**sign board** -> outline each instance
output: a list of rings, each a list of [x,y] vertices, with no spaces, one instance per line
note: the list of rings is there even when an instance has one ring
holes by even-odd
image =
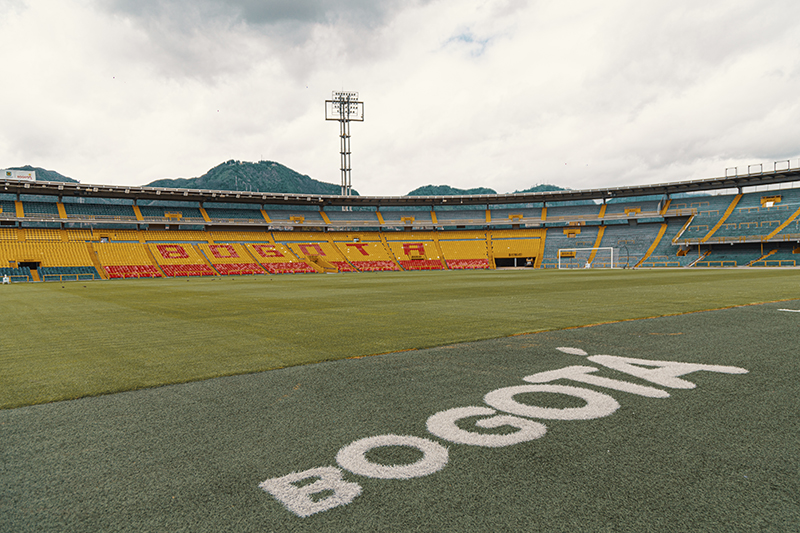
[[[17,170],[3,170],[3,178],[9,180],[17,180],[32,181],[36,181],[36,175],[35,171]]]

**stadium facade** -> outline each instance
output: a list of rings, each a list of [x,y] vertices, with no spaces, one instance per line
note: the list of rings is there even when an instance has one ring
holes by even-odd
[[[116,278],[419,270],[488,269],[511,267],[548,268],[599,268],[797,266],[800,261],[800,172],[800,168],[777,169],[770,171],[691,181],[627,187],[516,194],[420,197],[363,197],[132,187],[0,179],[0,274],[13,281],[56,281]]]

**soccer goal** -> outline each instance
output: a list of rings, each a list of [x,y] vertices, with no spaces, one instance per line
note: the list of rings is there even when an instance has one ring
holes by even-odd
[[[612,247],[598,247],[594,248],[571,248],[559,249],[557,253],[558,261],[558,269],[597,268],[614,268],[614,251]]]

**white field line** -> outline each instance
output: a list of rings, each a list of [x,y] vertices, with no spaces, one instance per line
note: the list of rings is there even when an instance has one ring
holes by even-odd
[[[796,312],[800,313],[800,309],[778,309],[778,311],[792,312]]]

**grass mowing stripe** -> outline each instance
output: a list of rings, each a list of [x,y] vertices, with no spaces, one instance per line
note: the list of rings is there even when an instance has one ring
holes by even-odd
[[[561,271],[425,272],[257,277],[249,278],[142,280],[120,282],[21,284],[2,288],[3,343],[0,347],[0,408],[12,407],[371,354],[427,347],[593,323],[692,311],[800,296],[800,270],[699,270]]]

